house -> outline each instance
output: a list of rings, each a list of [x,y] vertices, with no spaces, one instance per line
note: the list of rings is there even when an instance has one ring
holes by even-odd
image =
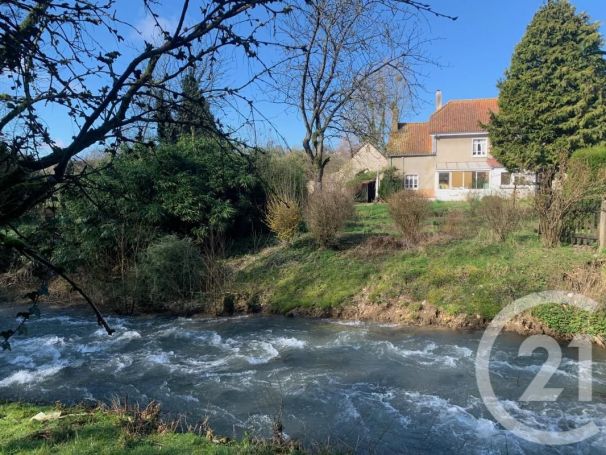
[[[491,194],[513,194],[514,189],[519,193],[529,193],[532,189],[532,177],[525,174],[513,175],[490,155],[490,143],[487,132],[482,125],[489,122],[491,112],[499,112],[497,98],[456,100],[451,100],[442,106],[442,92],[437,90],[435,110],[428,121],[419,123],[399,123],[397,109],[393,114],[392,128],[387,146],[387,158],[389,165],[395,167],[403,177],[403,182],[406,189],[419,191],[428,198],[440,200],[465,200],[471,193],[480,196]]]
[[[352,157],[334,174],[328,177],[329,180],[333,180],[342,184],[346,184],[355,180],[358,187],[356,197],[359,201],[372,202],[377,198],[378,183],[382,173],[389,165],[387,157],[371,144],[366,143],[353,153]]]

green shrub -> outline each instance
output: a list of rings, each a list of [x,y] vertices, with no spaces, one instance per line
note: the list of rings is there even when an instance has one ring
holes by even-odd
[[[419,241],[422,237],[422,224],[426,221],[430,214],[430,202],[414,191],[402,190],[391,195],[387,201],[390,214],[396,226],[406,240],[415,243]]]
[[[401,190],[403,185],[402,184],[403,182],[401,177],[397,175],[398,170],[394,167],[389,167],[384,171],[383,176],[380,182],[379,192],[379,196],[382,200],[386,200],[393,194]]]
[[[560,334],[586,334],[596,336],[606,336],[606,315],[603,309],[597,311],[593,313],[579,309],[571,305],[545,304],[531,310],[532,314]]]
[[[571,163],[577,161],[582,163],[586,165],[590,168],[592,172],[598,172],[603,169],[606,169],[606,145],[602,145],[579,150],[574,153],[571,158]]]
[[[353,199],[350,195],[338,188],[325,188],[321,190],[317,190],[309,196],[306,209],[306,222],[308,229],[316,241],[319,246],[326,247],[333,245],[335,243],[338,232],[342,229],[346,222],[353,217],[355,211]]]
[[[161,238],[149,245],[141,257],[137,265],[138,276],[141,290],[138,297],[142,304],[148,303],[153,306],[165,307],[172,302],[193,299],[202,291],[204,263],[201,254],[189,238],[181,239],[172,235],[168,235]]]

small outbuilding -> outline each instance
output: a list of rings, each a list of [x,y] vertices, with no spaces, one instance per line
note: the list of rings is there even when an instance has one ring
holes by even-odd
[[[356,186],[356,198],[361,201],[367,202],[371,202],[377,199],[378,195],[378,191],[383,171],[389,164],[387,159],[377,148],[367,142],[359,148],[341,169],[334,174],[331,178],[344,184],[350,183]]]

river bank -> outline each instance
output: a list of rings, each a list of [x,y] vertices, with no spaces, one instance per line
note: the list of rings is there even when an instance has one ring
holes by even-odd
[[[216,435],[204,423],[183,427],[183,422],[165,422],[159,419],[153,406],[140,412],[103,406],[92,407],[53,405],[55,406],[18,403],[0,403],[0,446],[3,454],[31,453],[78,454],[150,454],[154,453],[243,454],[257,455],[268,454],[298,455],[303,453],[295,444],[284,442],[274,442],[251,438],[238,441]]]
[[[585,295],[603,304],[606,297],[605,256],[590,247],[561,246],[554,248],[543,248],[535,231],[535,221],[528,220],[504,242],[496,241],[484,227],[454,226],[435,232],[424,243],[412,248],[404,248],[399,242],[385,206],[380,204],[364,204],[357,207],[357,220],[350,224],[335,249],[317,249],[309,237],[303,236],[292,244],[274,246],[255,253],[231,259],[229,263],[234,272],[233,293],[230,297],[236,312],[244,313],[261,309],[265,312],[290,316],[331,318],[396,323],[417,326],[435,326],[459,329],[483,329],[503,307],[528,294],[551,290],[564,290]],[[596,315],[581,314],[554,306],[547,311],[536,311],[518,318],[507,325],[506,330],[525,335],[546,333],[564,340],[582,332],[590,334],[599,345],[606,334],[606,314],[602,310]],[[436,206],[435,210],[463,210],[460,205]],[[440,219],[448,218],[442,213]]]
[[[424,242],[414,247],[403,247],[384,204],[358,204],[356,219],[348,225],[334,249],[318,249],[308,235],[303,234],[290,245],[272,245],[254,252],[231,255],[225,262],[228,279],[221,292],[223,297],[210,308],[195,302],[136,308],[138,313],[165,314],[205,317],[259,313],[311,318],[328,318],[402,324],[408,326],[446,327],[453,329],[483,329],[502,308],[519,298],[532,293],[550,290],[564,290],[586,295],[603,304],[606,298],[605,256],[591,247],[562,246],[548,249],[542,246],[535,231],[535,221],[528,220],[504,242],[496,241],[482,224],[472,228],[448,213],[469,213],[470,207],[463,203],[434,203],[435,217],[426,228],[433,231]],[[579,332],[591,335],[596,343],[603,346],[606,335],[606,314],[602,309],[595,316],[555,307],[526,314],[509,323],[505,329],[522,335],[547,334],[566,341]],[[59,306],[83,304],[58,278],[51,285],[51,293],[41,301]],[[28,289],[17,288],[3,299],[8,303],[18,301]],[[96,299],[106,314],[115,313],[115,307],[101,297]],[[450,219],[447,229],[435,224]],[[86,276],[81,276],[80,282],[86,283]]]

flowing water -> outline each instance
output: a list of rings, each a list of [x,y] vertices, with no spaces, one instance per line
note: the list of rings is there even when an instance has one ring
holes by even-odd
[[[154,317],[108,318],[117,332],[110,338],[91,321],[91,315],[73,310],[49,311],[29,323],[29,335],[13,339],[11,352],[0,353],[0,400],[49,401],[110,400],[116,396],[143,403],[157,399],[168,416],[184,416],[191,424],[206,416],[217,433],[230,436],[271,435],[272,419],[280,417],[286,434],[310,446],[326,443],[360,453],[606,453],[606,438],[603,433],[581,443],[557,447],[545,447],[521,440],[496,423],[484,407],[476,385],[474,367],[475,352],[481,333],[440,330],[425,330],[382,325],[273,317],[246,317],[215,320]],[[516,357],[522,337],[502,334],[492,352],[491,376],[494,389],[512,414],[533,427],[552,430],[570,429],[592,420],[602,429],[606,429],[606,357],[603,351],[594,350],[593,402],[578,403],[576,349],[564,348],[563,361],[547,385],[566,388],[556,403],[525,403],[517,401],[546,358],[541,350],[529,358]],[[1,328],[10,323],[14,310],[0,312]]]

